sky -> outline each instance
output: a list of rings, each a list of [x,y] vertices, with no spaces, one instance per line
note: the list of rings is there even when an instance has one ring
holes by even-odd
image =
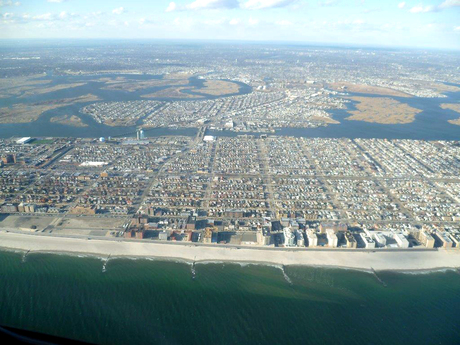
[[[327,44],[452,49],[460,50],[460,0],[408,0],[404,1],[378,0],[181,0],[170,1],[154,0],[0,0],[0,39],[41,38],[111,38],[134,39],[195,39],[298,42]]]

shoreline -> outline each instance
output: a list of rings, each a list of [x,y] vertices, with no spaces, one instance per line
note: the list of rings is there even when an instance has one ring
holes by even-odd
[[[225,264],[230,264],[243,266],[256,265],[266,266],[276,268],[283,270],[284,267],[295,266],[314,268],[349,270],[372,274],[376,272],[393,272],[403,274],[427,274],[439,272],[452,271],[460,273],[460,267],[439,267],[433,268],[403,269],[380,269],[376,270],[372,268],[360,268],[336,265],[326,265],[292,264],[279,264],[266,261],[254,261],[222,260],[198,260],[194,261],[177,257],[139,256],[133,255],[112,255],[106,258],[98,254],[83,252],[46,251],[39,250],[29,251],[20,249],[8,248],[0,246],[0,251],[28,254],[46,254],[85,258],[94,258],[106,263],[110,260],[124,259],[131,260],[143,260],[179,263],[189,265]]]
[[[306,250],[286,251],[274,249],[270,250],[259,250],[248,247],[220,247],[196,246],[192,244],[174,245],[164,243],[148,242],[109,241],[105,240],[59,237],[0,232],[0,250],[25,252],[23,254],[36,253],[77,256],[81,255],[95,257],[105,261],[118,258],[141,259],[153,259],[161,261],[177,261],[189,264],[202,264],[220,262],[225,262],[241,264],[269,265],[278,267],[289,266],[301,266],[348,269],[363,271],[370,273],[374,271],[390,271],[412,273],[424,273],[436,271],[455,270],[460,269],[460,250],[410,251],[338,251]]]

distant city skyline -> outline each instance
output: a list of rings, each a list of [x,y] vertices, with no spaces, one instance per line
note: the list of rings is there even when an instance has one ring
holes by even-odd
[[[0,0],[0,39],[43,38],[60,38],[185,39],[304,42],[308,43],[453,49],[460,49],[460,0],[396,1],[354,0],[349,1],[331,0],[217,0],[135,1],[41,0]]]

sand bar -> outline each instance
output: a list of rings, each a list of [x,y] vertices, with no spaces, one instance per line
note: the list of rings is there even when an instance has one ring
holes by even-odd
[[[445,268],[460,268],[460,250],[455,250],[405,251],[363,251],[353,250],[347,251],[335,250],[301,250],[291,251],[276,249],[259,249],[255,248],[211,246],[196,246],[192,244],[180,244],[119,240],[112,240],[58,237],[44,235],[24,234],[0,231],[0,247],[35,252],[52,252],[89,254],[99,256],[126,257],[149,257],[169,259],[179,259],[189,261],[219,261],[248,262],[266,264],[289,265],[324,266],[350,268],[364,270],[431,270]]]

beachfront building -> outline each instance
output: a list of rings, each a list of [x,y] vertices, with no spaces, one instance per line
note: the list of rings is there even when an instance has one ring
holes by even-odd
[[[284,244],[286,247],[290,247],[295,246],[295,235],[293,231],[288,227],[287,227],[283,229],[284,239]]]
[[[386,237],[381,233],[379,232],[375,232],[374,231],[373,236],[375,243],[376,247],[385,247],[387,243]]]
[[[333,229],[327,229],[326,231],[328,243],[328,246],[332,248],[336,248],[338,243],[338,239],[336,234],[335,233]]]
[[[448,233],[444,231],[436,231],[435,235],[440,242],[442,243],[442,247],[448,249],[448,248],[452,248],[453,244],[452,240],[449,237]]]
[[[425,230],[422,230],[415,233],[414,234],[417,240],[421,242],[426,248],[434,248],[435,243],[435,239],[434,238],[429,232]]]
[[[375,248],[375,242],[370,236],[365,233],[360,233],[360,235],[364,243],[366,249],[371,249]]]
[[[159,233],[159,240],[163,241],[167,241],[169,236],[168,237],[168,232],[164,231],[163,231]]]
[[[457,232],[451,232],[449,236],[453,243],[453,247],[454,245],[456,249],[460,249],[460,234]]]
[[[298,229],[296,229],[295,234],[296,239],[296,243],[298,247],[304,247],[305,245],[305,241],[304,236],[302,231]]]
[[[403,234],[399,233],[395,233],[393,237],[398,245],[398,247],[403,248],[409,248],[409,243],[405,236]]]
[[[257,231],[257,243],[260,245],[270,245],[271,239],[270,233],[268,229],[269,228],[263,227]]]
[[[215,227],[207,227],[204,229],[203,236],[203,243],[207,243],[208,244],[217,242],[217,235],[218,229]]]
[[[346,231],[344,234],[345,239],[346,243],[346,247],[349,248],[356,248],[357,246],[357,242],[353,235],[350,231]]]
[[[317,247],[318,243],[318,239],[317,235],[314,230],[309,230],[305,233],[307,234],[308,243],[308,247]]]

